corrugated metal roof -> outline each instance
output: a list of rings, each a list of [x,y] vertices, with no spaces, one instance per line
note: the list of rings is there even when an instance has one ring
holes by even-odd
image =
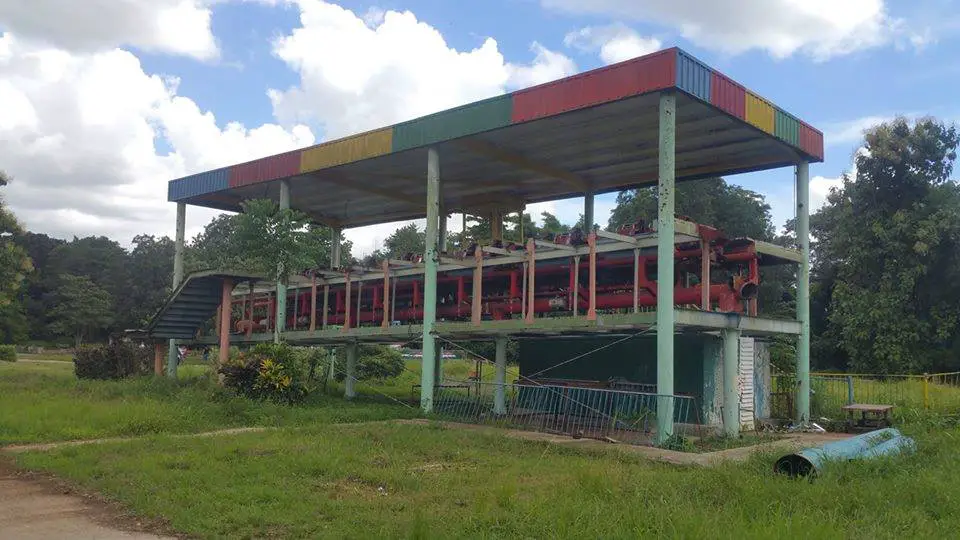
[[[227,189],[230,185],[228,180],[230,168],[223,168],[193,175],[172,181],[168,184],[168,200],[173,201],[178,201],[197,196]]]
[[[279,198],[278,178],[291,181],[293,207],[328,225],[349,227],[424,217],[424,174],[427,145],[440,150],[444,205],[452,211],[477,209],[493,205],[518,207],[528,203],[582,195],[588,185],[596,193],[656,182],[658,93],[678,88],[677,180],[774,168],[795,163],[799,152],[813,162],[823,158],[823,134],[798,120],[796,137],[793,130],[794,117],[682,51],[675,48],[360,135],[170,182],[169,199],[224,210],[239,210],[241,201],[253,198]]]
[[[677,61],[677,74],[676,83],[678,88],[693,95],[706,102],[711,103],[711,88],[712,70],[704,64],[693,57],[682,51],[679,51]]]

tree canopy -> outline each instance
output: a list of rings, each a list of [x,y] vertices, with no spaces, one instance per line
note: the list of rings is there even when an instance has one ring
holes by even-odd
[[[812,219],[812,233],[815,238],[813,276],[814,333],[819,362],[826,367],[848,367],[860,371],[889,373],[960,368],[960,209],[960,188],[951,178],[959,138],[955,128],[929,118],[912,123],[902,117],[867,130],[863,147],[855,157],[855,173],[845,176],[841,186],[832,190],[825,206]]]

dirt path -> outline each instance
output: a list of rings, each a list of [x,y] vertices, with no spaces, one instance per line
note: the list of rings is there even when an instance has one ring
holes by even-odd
[[[0,460],[0,539],[35,540],[141,540],[174,539],[150,532],[163,529],[161,524],[143,522],[122,512],[119,508],[95,497],[75,492],[65,485],[50,478],[14,470],[5,460]]]

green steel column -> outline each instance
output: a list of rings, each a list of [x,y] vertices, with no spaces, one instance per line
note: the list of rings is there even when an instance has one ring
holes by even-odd
[[[809,222],[809,163],[801,162],[796,165],[796,201],[797,233],[802,259],[799,269],[797,287],[797,318],[801,325],[801,332],[798,339],[797,354],[797,368],[798,388],[796,418],[799,422],[810,421],[810,315],[809,311],[810,293],[809,283],[810,265]]]
[[[659,114],[659,153],[658,212],[657,282],[658,286],[656,322],[657,348],[657,391],[659,395],[657,411],[657,441],[662,443],[673,434],[674,404],[674,333],[675,323],[673,278],[674,274],[675,226],[675,193],[676,95],[664,93],[660,95]]]
[[[342,228],[331,228],[332,235],[331,244],[331,262],[330,267],[333,271],[340,267],[341,259],[341,242]]]
[[[495,369],[494,382],[495,386],[494,391],[494,414],[506,414],[505,395],[506,373],[506,351],[507,341],[506,337],[500,336],[495,339]]]
[[[348,399],[353,399],[356,395],[355,382],[356,384],[356,367],[357,361],[358,345],[355,343],[349,343],[346,347],[346,363],[345,386],[345,397]]]
[[[438,242],[440,175],[438,154],[436,148],[429,148],[427,167],[427,216],[425,236],[425,252],[424,299],[422,337],[421,409],[428,414],[433,407],[435,376],[435,364],[434,359],[437,351],[435,339],[432,333],[436,317],[437,292]]]
[[[584,228],[583,232],[586,234],[593,232],[594,218],[594,192],[589,192],[585,194],[584,207]]]
[[[739,352],[740,330],[725,329],[721,331],[723,343],[723,400],[722,411],[723,433],[727,436],[737,436],[740,431],[739,417],[740,411],[739,386],[738,382],[739,374]]]
[[[447,251],[448,231],[447,220],[448,217],[446,205],[444,204],[443,187],[441,183],[438,198],[439,209],[438,212],[439,216],[438,233],[438,251],[441,253],[446,253]]]
[[[287,302],[286,273],[287,269],[283,268],[282,262],[278,262],[278,272],[276,286],[277,299],[276,304],[276,315],[274,337],[274,342],[279,343],[282,335],[285,330]],[[280,184],[279,207],[281,211],[289,210],[290,206],[290,195],[289,184],[287,180],[282,180]]]
[[[173,278],[172,284],[174,292],[183,280],[184,266],[185,220],[186,207],[186,203],[177,203],[176,220],[176,233]],[[168,343],[167,376],[176,378],[177,374],[178,355],[177,353],[178,345],[176,340],[171,339]]]

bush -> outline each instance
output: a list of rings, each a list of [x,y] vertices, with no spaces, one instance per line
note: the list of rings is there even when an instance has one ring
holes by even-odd
[[[307,394],[306,382],[308,373],[305,355],[286,344],[260,344],[247,353],[241,353],[231,358],[227,364],[218,369],[224,377],[224,385],[242,395],[251,399],[266,400],[290,404],[301,402]]]
[[[380,345],[359,345],[356,374],[357,380],[382,380],[396,377],[403,373],[405,366],[402,354],[398,349]],[[336,379],[341,382],[345,379],[346,359],[346,347],[338,347],[337,356],[338,361]]]
[[[13,362],[17,362],[17,351],[15,345],[0,345],[0,361]]]
[[[91,346],[82,347],[75,352],[74,357],[75,374],[80,379],[120,379],[131,376],[149,373],[152,367],[152,357],[151,350],[145,347],[141,348],[128,343],[120,342],[109,345]]]

